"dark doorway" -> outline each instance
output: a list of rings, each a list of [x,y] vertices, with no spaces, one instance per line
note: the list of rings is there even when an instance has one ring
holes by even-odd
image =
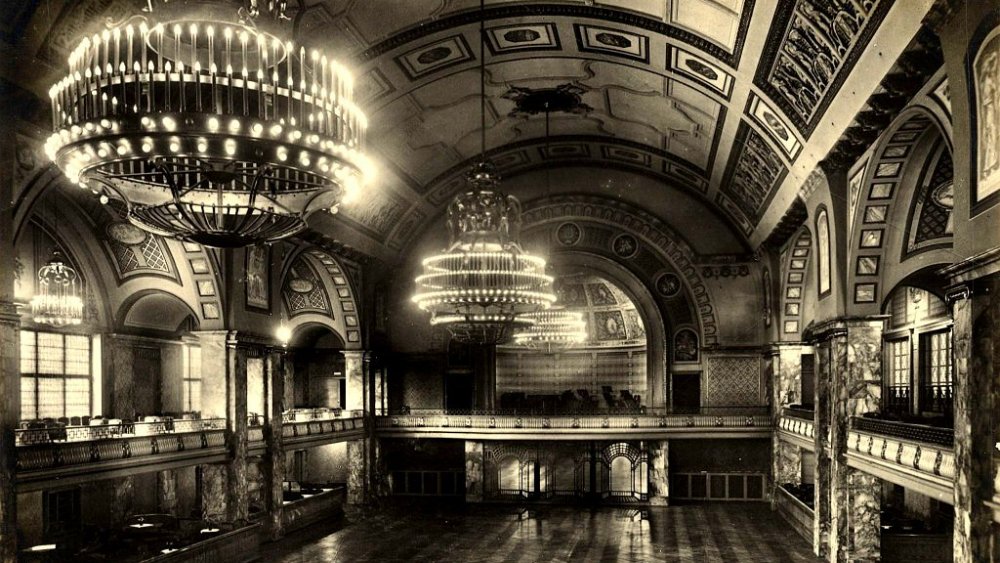
[[[815,390],[815,367],[813,354],[801,355],[801,404],[805,406],[812,407],[814,402]]]
[[[674,412],[683,413],[690,413],[697,412],[700,407],[700,373],[694,373],[690,374],[673,374],[672,379],[672,404]]]
[[[465,410],[472,409],[474,404],[474,376],[470,373],[450,373],[446,375],[445,384],[445,408],[449,410]]]

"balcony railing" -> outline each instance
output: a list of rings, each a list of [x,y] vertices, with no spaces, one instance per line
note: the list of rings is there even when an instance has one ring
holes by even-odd
[[[19,472],[26,472],[132,459],[148,458],[151,462],[155,456],[169,454],[189,455],[193,452],[218,448],[224,450],[226,421],[222,419],[199,419],[195,420],[174,420],[171,426],[162,421],[106,424],[97,425],[23,429],[16,431],[17,455],[17,468]]]
[[[417,410],[402,414],[379,417],[376,423],[378,429],[385,430],[446,430],[451,432],[502,430],[518,432],[531,431],[564,431],[569,435],[590,430],[599,431],[615,430],[628,431],[655,430],[712,429],[716,428],[770,430],[771,423],[767,407],[733,407],[708,409],[696,414],[671,414],[664,411],[660,414],[627,414],[545,415],[512,414],[504,411],[463,411]]]
[[[935,498],[948,498],[953,492],[953,481],[955,474],[954,437],[951,429],[860,417],[853,417],[848,435],[848,463],[853,467]]]
[[[783,416],[814,422],[815,414],[814,410],[808,409],[801,407],[785,407],[782,411]]]
[[[951,448],[954,444],[954,429],[937,427],[871,418],[857,417],[852,419],[852,428],[859,431],[888,436],[910,441],[921,442]]]

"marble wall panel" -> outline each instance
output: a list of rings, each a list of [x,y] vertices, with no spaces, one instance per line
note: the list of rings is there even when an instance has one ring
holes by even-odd
[[[354,440],[347,443],[347,503],[351,505],[359,505],[365,503],[365,493],[367,477],[367,467],[365,458],[367,447],[366,440]]]
[[[465,475],[466,479],[465,488],[465,496],[466,502],[482,502],[484,497],[484,488],[483,484],[484,476],[484,446],[482,442],[465,441]]]
[[[647,444],[649,461],[648,492],[650,506],[667,506],[669,497],[669,441],[651,441]]]

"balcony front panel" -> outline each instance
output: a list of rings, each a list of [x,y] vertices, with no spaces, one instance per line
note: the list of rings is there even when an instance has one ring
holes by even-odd
[[[375,425],[379,435],[436,438],[507,440],[600,440],[613,438],[630,439],[696,438],[713,437],[766,437],[772,433],[771,418],[763,408],[733,414],[660,414],[574,415],[460,414],[438,411],[430,411],[378,417]]]
[[[815,451],[815,426],[813,420],[800,416],[793,416],[788,413],[786,408],[785,411],[779,419],[778,424],[778,435],[781,439],[798,446],[809,451]]]
[[[863,418],[853,418],[848,437],[848,465],[949,504],[953,503],[953,480],[955,476],[955,465],[951,430],[947,429]]]

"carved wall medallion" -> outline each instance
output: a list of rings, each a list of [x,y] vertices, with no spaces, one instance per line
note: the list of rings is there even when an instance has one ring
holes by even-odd
[[[618,256],[626,259],[634,257],[637,253],[639,249],[639,244],[637,240],[634,236],[627,234],[621,234],[614,239],[612,243],[612,251]]]
[[[558,241],[565,246],[572,246],[576,244],[580,241],[582,234],[580,227],[574,223],[564,223],[558,227],[557,232],[556,232]]]
[[[138,245],[145,241],[147,236],[146,232],[132,224],[124,221],[118,221],[107,224],[106,230],[108,237],[117,242],[127,245]]]
[[[670,272],[661,274],[656,280],[655,285],[657,291],[662,297],[669,298],[676,296],[680,292],[681,284],[679,277],[676,275]]]

